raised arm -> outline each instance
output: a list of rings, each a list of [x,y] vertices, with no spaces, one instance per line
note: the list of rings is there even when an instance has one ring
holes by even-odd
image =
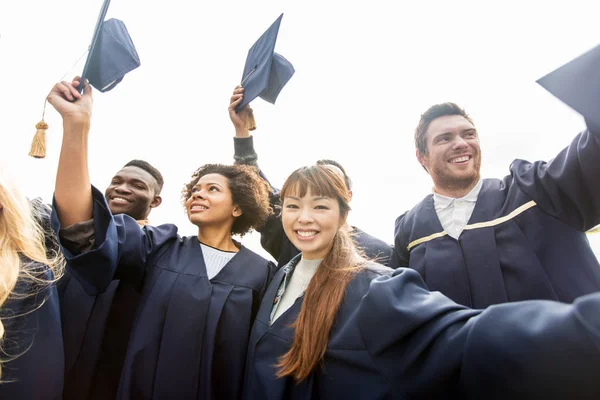
[[[136,289],[140,289],[145,276],[146,266],[150,257],[160,252],[164,245],[179,238],[176,226],[169,224],[156,227],[147,226],[142,229],[133,218],[124,214],[112,215],[104,196],[98,189],[92,187],[92,196],[93,214],[91,218],[79,224],[61,229],[60,214],[55,206],[52,215],[52,227],[58,234],[62,251],[68,263],[69,270],[82,285],[88,294],[93,295],[104,292],[113,279],[125,280]],[[66,232],[71,229],[79,232],[75,235],[71,232]],[[80,236],[85,240],[81,241],[76,236]]]
[[[235,129],[234,146],[234,164],[251,165],[258,167],[257,162],[257,155],[253,146],[253,138],[250,134],[249,127],[249,120],[253,112],[249,105],[243,108],[240,112],[236,112],[236,108],[243,99],[244,88],[237,85],[230,99],[230,103],[228,109],[229,115]]]
[[[62,226],[69,226],[92,218],[92,195],[88,169],[88,136],[92,111],[92,90],[89,84],[85,83],[83,95],[80,94],[76,88],[81,84],[77,76],[71,83],[65,81],[57,83],[52,89],[47,98],[48,102],[59,112],[63,120],[63,138],[55,187],[55,202]]]
[[[270,185],[272,190],[270,194],[270,204],[275,212],[268,219],[265,225],[258,230],[261,235],[261,245],[268,252],[278,261],[283,253],[289,253],[293,246],[289,241],[285,235],[279,214],[279,190],[272,185],[263,172],[258,166],[257,159],[258,158],[253,145],[253,137],[249,131],[249,120],[253,112],[249,105],[245,107],[239,114],[235,111],[237,106],[243,99],[244,88],[237,85],[230,99],[230,103],[228,109],[230,118],[235,128],[234,147],[234,164],[251,165],[258,167],[260,176]],[[284,255],[284,264],[290,256]]]
[[[555,158],[548,162],[539,161],[532,163],[521,160],[515,160],[511,166],[511,176],[506,179],[514,179],[522,190],[544,211],[577,229],[584,231],[592,228],[600,223],[600,187],[599,183],[600,169],[600,130],[588,124],[588,129],[576,136],[569,146],[560,152]]]

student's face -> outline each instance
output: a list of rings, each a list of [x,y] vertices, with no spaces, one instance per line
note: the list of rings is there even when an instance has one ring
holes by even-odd
[[[302,253],[305,259],[323,259],[332,247],[333,240],[338,230],[343,224],[340,212],[338,201],[329,197],[315,196],[309,190],[304,197],[300,198],[292,194],[285,197],[283,202],[282,221],[285,233],[290,240]]]
[[[419,161],[428,171],[437,187],[456,189],[468,187],[478,180],[480,175],[481,157],[478,135],[474,126],[464,117],[457,115],[438,117],[431,122],[426,135],[426,140],[428,155],[423,155],[417,151],[417,157]]]
[[[236,218],[242,214],[241,210],[238,205],[233,204],[232,195],[227,178],[219,174],[213,173],[202,176],[192,189],[192,195],[186,202],[186,208],[190,222],[199,227],[204,226],[220,226],[224,224],[228,224],[232,226]]]
[[[160,204],[161,200],[160,196],[155,195],[155,179],[146,171],[137,167],[129,166],[120,170],[112,179],[110,184],[105,191],[105,196],[112,214],[126,214],[137,220],[142,220],[147,218],[152,208],[156,207]]]

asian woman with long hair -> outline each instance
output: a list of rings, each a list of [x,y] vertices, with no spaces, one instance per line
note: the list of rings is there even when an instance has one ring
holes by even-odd
[[[600,368],[600,293],[583,297],[572,305],[543,301],[532,301],[499,305],[483,310],[472,310],[457,304],[439,293],[429,291],[416,271],[408,269],[391,270],[364,259],[341,227],[349,210],[347,190],[339,173],[329,166],[316,165],[295,170],[286,181],[281,191],[283,225],[287,236],[302,253],[277,272],[265,295],[252,330],[247,360],[244,399],[324,399],[485,398],[600,398],[600,386],[597,382],[597,372]]]

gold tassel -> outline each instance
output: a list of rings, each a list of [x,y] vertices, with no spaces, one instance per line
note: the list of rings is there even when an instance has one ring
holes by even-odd
[[[36,158],[45,158],[46,154],[46,130],[48,129],[48,125],[42,120],[35,125],[37,130],[32,142],[30,151],[29,156]]]
[[[248,106],[248,110],[247,129],[249,131],[254,131],[256,128],[256,123],[253,112],[253,109]]]

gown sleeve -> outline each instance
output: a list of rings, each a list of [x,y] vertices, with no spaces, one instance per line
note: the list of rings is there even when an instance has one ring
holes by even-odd
[[[391,278],[383,277],[374,280],[359,307],[357,317],[366,347],[375,365],[398,391],[419,397],[437,395],[444,393],[460,393],[460,398],[486,399],[551,398],[600,398],[600,388],[597,377],[600,365],[600,293],[583,297],[571,305],[547,301],[531,301],[496,305],[484,310],[472,310],[456,304],[438,292],[429,292],[416,270],[398,269]]]
[[[520,188],[546,212],[573,227],[582,231],[589,230],[600,223],[600,186],[597,181],[600,174],[600,131],[588,124],[588,129],[576,136],[571,143],[549,162],[539,161],[533,163],[521,160],[515,160],[510,167],[512,179],[516,181]]]
[[[394,239],[395,237],[394,244],[392,253],[390,257],[389,266],[394,269],[401,267],[408,267],[410,258],[410,254],[407,247],[408,243],[406,242],[405,238],[407,234],[404,230],[404,226],[403,221],[407,213],[407,212],[397,218],[395,222]]]
[[[61,242],[61,249],[66,259],[70,272],[82,285],[85,291],[90,295],[96,295],[104,292],[113,279],[120,279],[126,281],[134,287],[139,288],[143,282],[146,264],[151,255],[161,248],[165,243],[177,237],[177,228],[172,225],[164,225],[157,227],[148,226],[141,229],[135,220],[127,215],[120,214],[113,217],[102,193],[92,186],[93,208],[94,247],[90,250],[81,252],[79,248],[69,248],[67,243]],[[61,228],[56,207],[53,206],[52,225],[55,232],[60,232]]]

